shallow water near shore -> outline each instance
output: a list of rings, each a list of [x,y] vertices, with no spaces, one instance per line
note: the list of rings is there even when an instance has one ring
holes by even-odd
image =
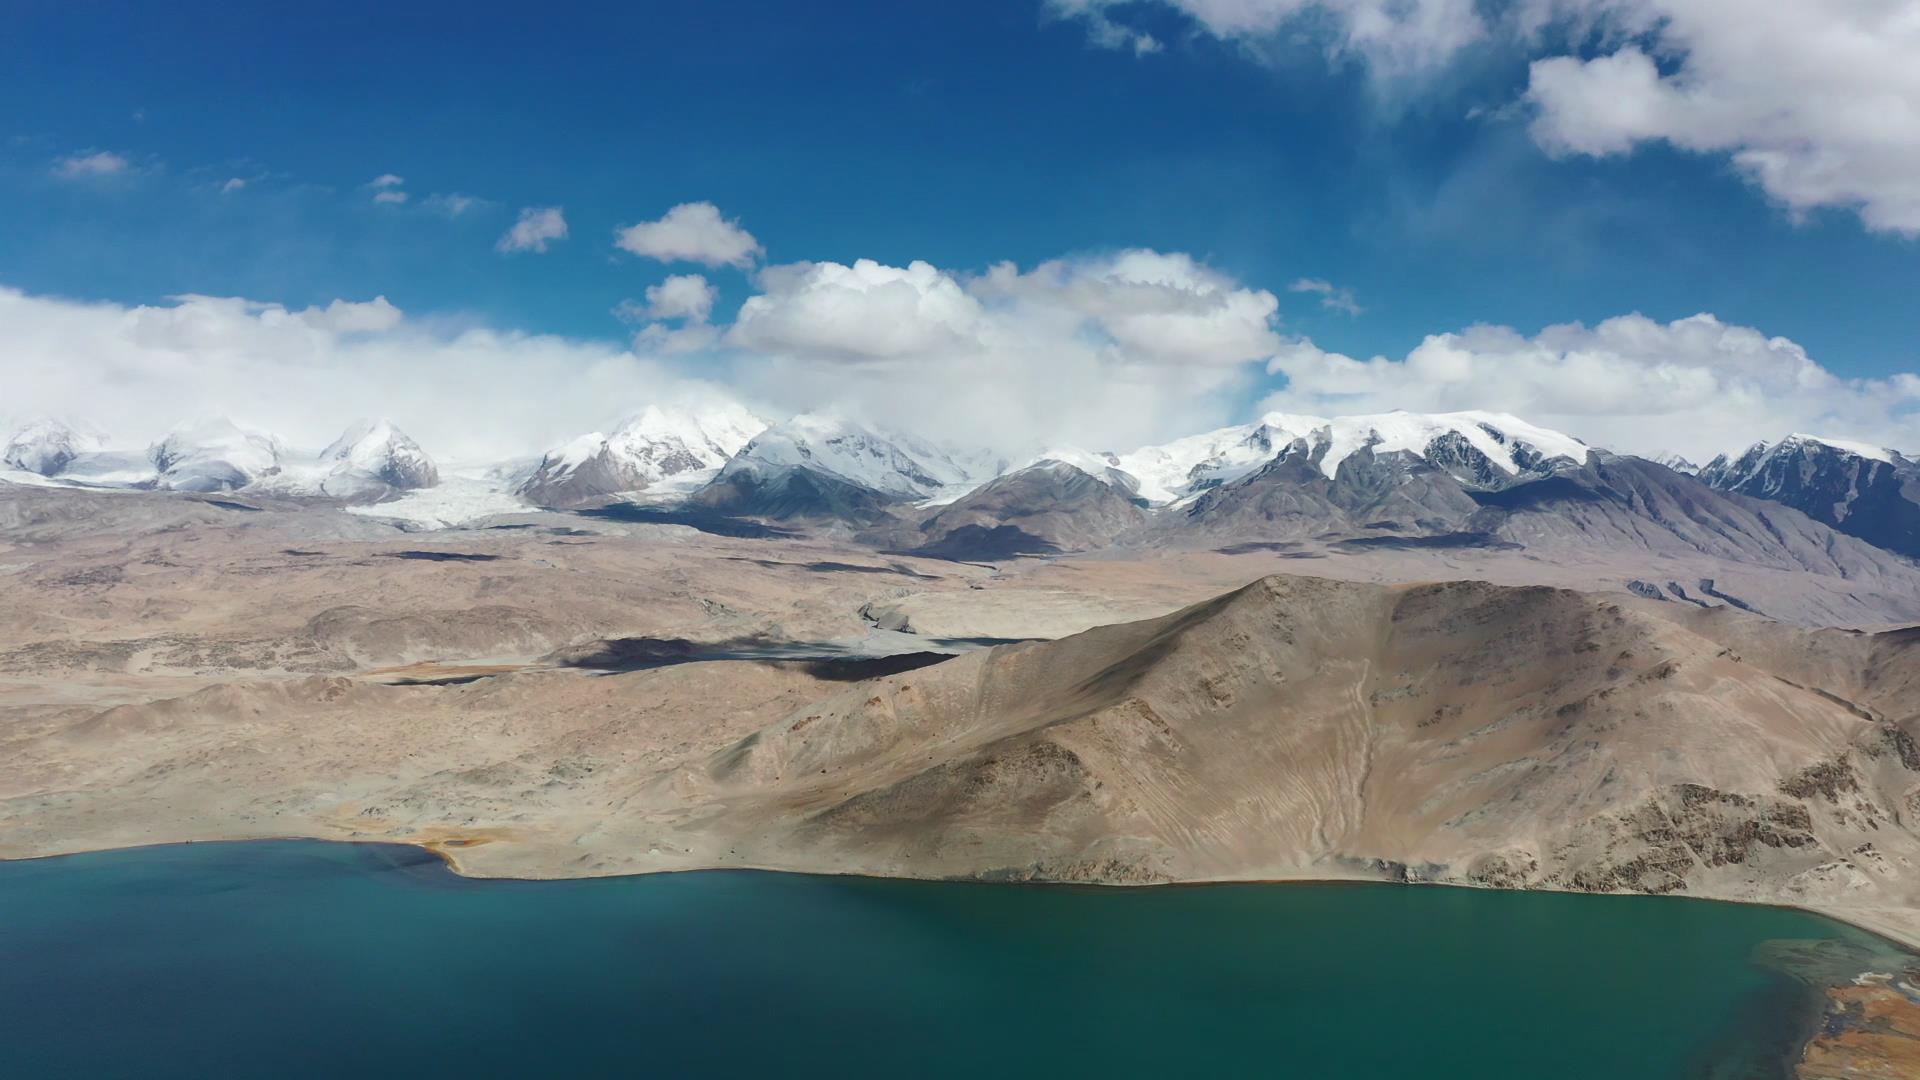
[[[1797,981],[1754,962],[1755,947],[1775,939],[1826,939],[1884,946],[1864,933],[1806,912],[1665,898],[1588,896],[1375,885],[1224,885],[1186,888],[1108,889],[933,883],[728,871],[550,882],[460,879],[432,856],[403,847],[278,841],[157,847],[0,864],[0,1070],[11,1077],[908,1075],[1256,1075],[1290,1077],[1778,1077],[1807,1025],[1811,996]]]

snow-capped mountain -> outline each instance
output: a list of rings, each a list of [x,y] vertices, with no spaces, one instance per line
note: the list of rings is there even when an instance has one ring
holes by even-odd
[[[729,512],[781,518],[830,517],[863,522],[881,514],[889,504],[938,498],[942,493],[968,490],[1000,471],[1004,462],[981,455],[959,455],[910,434],[877,431],[845,419],[823,414],[803,414],[759,433],[728,461],[711,483],[693,496],[699,504]]]
[[[413,439],[384,418],[376,421],[362,421],[351,427],[322,452],[321,461],[330,464],[330,473],[337,477],[364,478],[396,490],[411,490],[431,487],[439,482],[436,464]]]
[[[1775,443],[1760,442],[1736,457],[1719,456],[1698,472],[1699,479],[1713,488],[1785,504],[1839,530],[1898,553],[1920,558],[1920,461],[1892,450],[1857,441],[1796,434]]]
[[[695,410],[672,410],[649,406],[608,435],[597,432],[588,434],[548,453],[519,489],[520,495],[537,504],[548,506],[580,506],[651,488],[670,478],[692,481],[719,468],[768,426],[744,407],[730,404]]]
[[[86,454],[104,450],[106,438],[97,432],[82,430],[66,422],[55,419],[42,419],[29,424],[13,434],[0,452],[0,459],[8,467],[48,477],[58,476],[76,459]]]
[[[1554,461],[1585,462],[1589,448],[1576,439],[1498,412],[1425,414],[1397,412],[1329,418],[1273,412],[1250,424],[1229,427],[1113,456],[1113,467],[1137,479],[1137,494],[1157,504],[1183,501],[1203,491],[1239,480],[1262,468],[1295,443],[1304,443],[1305,457],[1330,479],[1353,454],[1370,448],[1375,456],[1404,452],[1446,471],[1470,486],[1497,487],[1519,476],[1550,472]]]
[[[158,474],[152,484],[161,489],[194,492],[232,491],[278,473],[285,450],[277,437],[242,427],[223,417],[182,425],[150,448],[148,456]]]
[[[750,473],[765,476],[798,467],[888,495],[906,499],[924,498],[950,486],[975,483],[988,478],[979,464],[965,461],[951,452],[910,434],[876,431],[850,421],[822,414],[802,414],[755,435],[721,470],[721,478]]]
[[[247,492],[288,497],[321,497],[362,501],[384,498],[398,492],[430,488],[439,483],[439,472],[432,458],[412,439],[387,419],[358,421],[316,456],[310,458],[282,450],[278,469],[244,486]]]

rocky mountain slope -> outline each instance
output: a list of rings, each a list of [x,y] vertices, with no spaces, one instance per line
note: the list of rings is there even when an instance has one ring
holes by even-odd
[[[1698,471],[1699,479],[1717,489],[1784,504],[1838,530],[1894,552],[1920,559],[1920,462],[1894,451],[1855,442],[1795,434],[1777,443],[1758,443],[1737,457],[1719,457]]]
[[[1016,556],[1103,548],[1141,532],[1150,520],[1147,513],[1124,487],[1066,462],[1048,459],[998,477],[937,510],[915,526],[895,531],[896,544],[916,553],[951,559],[1001,559]]]
[[[1741,614],[1662,607],[1556,590],[1462,583],[1394,588],[1272,577],[1163,619],[1102,628],[1053,643],[1006,647],[856,687],[812,702],[636,796],[628,809],[673,816],[695,860],[916,875],[1119,882],[1366,875],[1511,887],[1694,894],[1751,900],[1920,911],[1920,633],[1803,632]]]

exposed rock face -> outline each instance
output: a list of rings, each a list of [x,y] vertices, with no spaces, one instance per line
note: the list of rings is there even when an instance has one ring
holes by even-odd
[[[910,549],[949,558],[1003,558],[1013,554],[1032,554],[1103,548],[1146,527],[1147,513],[1117,487],[1067,463],[1047,460],[995,479],[936,512],[909,534]]]
[[[869,488],[832,474],[798,465],[769,469],[725,469],[712,482],[689,497],[692,504],[725,513],[781,520],[815,520],[871,526],[891,519],[892,509],[904,503],[903,497]]]
[[[1438,536],[1460,532],[1480,508],[1467,485],[1445,469],[1407,451],[1376,454],[1370,446],[1350,455],[1328,477],[1323,468],[1324,445],[1317,450],[1301,439],[1285,449],[1276,459],[1242,480],[1210,490],[1198,497],[1182,516],[1168,520],[1164,528],[1172,536],[1189,533],[1214,539],[1390,535]],[[1459,446],[1454,464],[1461,466],[1472,448]]]
[[[1472,483],[1417,456],[1361,451],[1344,460],[1331,478],[1317,467],[1306,444],[1298,443],[1273,462],[1242,480],[1204,493],[1179,518],[1165,519],[1159,533],[1165,543],[1183,543],[1186,536],[1263,540],[1323,537],[1364,545],[1518,545],[1537,554],[1574,557],[1583,554],[1674,556],[1704,555],[1734,563],[1866,580],[1910,578],[1913,564],[1778,504],[1715,490],[1700,481],[1644,459],[1592,451],[1584,464],[1557,463],[1545,471],[1495,475],[1487,485],[1470,469]],[[1677,582],[1667,590],[1675,600],[1693,600]],[[1711,579],[1694,585],[1705,596],[1715,596]]]
[[[1701,479],[1714,488],[1788,505],[1816,520],[1893,552],[1920,558],[1920,462],[1895,452],[1795,435],[1775,444],[1759,443],[1735,459],[1719,457],[1698,472]]]

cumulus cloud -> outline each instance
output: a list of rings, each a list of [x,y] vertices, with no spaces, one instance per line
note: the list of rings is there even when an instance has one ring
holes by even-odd
[[[324,308],[310,307],[300,312],[299,317],[309,325],[339,334],[387,332],[399,325],[404,316],[402,311],[381,295],[366,303],[336,299]],[[211,299],[202,297],[183,298],[196,301]]]
[[[1249,289],[1185,255],[1136,250],[1098,257],[1053,260],[1024,271],[1007,262],[975,275],[953,273],[919,261],[900,268],[862,259],[851,266],[827,262],[769,267],[758,276],[759,293],[744,301],[725,343],[753,359],[735,368],[762,397],[803,407],[834,404],[880,423],[907,423],[937,436],[1017,453],[1052,442],[1117,447],[1229,420],[1262,359],[1283,343],[1273,329],[1278,300],[1269,292]]]
[[[568,226],[561,207],[526,207],[520,211],[518,219],[496,243],[496,250],[505,253],[530,251],[544,254],[552,243],[568,237]]]
[[[738,347],[784,355],[829,360],[897,360],[968,348],[981,316],[981,306],[950,276],[920,260],[902,269],[863,259],[850,266],[830,262],[793,264],[768,268],[758,277],[762,292],[746,300],[738,313],[729,340]]]
[[[0,339],[8,342],[6,410],[13,419],[57,414],[91,422],[136,447],[183,420],[222,413],[302,445],[324,445],[351,416],[389,415],[442,457],[486,460],[533,453],[652,403],[728,392],[769,416],[823,408],[1014,456],[1062,443],[1121,450],[1255,416],[1254,387],[1263,371],[1286,382],[1258,408],[1323,414],[1501,409],[1624,452],[1681,452],[1698,459],[1798,430],[1920,450],[1920,374],[1849,380],[1830,372],[1796,342],[1704,315],[1664,323],[1634,315],[1532,333],[1485,325],[1431,336],[1402,358],[1354,359],[1278,334],[1278,299],[1183,254],[1126,251],[963,273],[928,265],[805,263],[765,268],[734,322],[714,324],[715,290],[700,274],[669,277],[620,310],[643,324],[629,345],[520,333],[407,314],[382,296],[298,309],[243,299],[191,296],[148,307],[74,302],[0,289]]]
[[[1351,289],[1337,287],[1325,279],[1301,278],[1288,285],[1288,292],[1318,294],[1321,307],[1354,316],[1365,313]]]
[[[241,177],[232,177],[223,182],[220,187],[221,194],[229,194],[244,189],[248,184],[248,180]]]
[[[718,397],[719,389],[616,345],[410,318],[383,297],[298,310],[244,299],[185,295],[165,304],[134,306],[53,299],[0,287],[0,339],[8,342],[6,419],[16,421],[39,415],[71,416],[107,431],[118,447],[140,448],[183,420],[222,415],[281,436],[294,446],[324,446],[355,416],[388,416],[443,459],[485,461],[538,452],[587,430],[602,429],[647,404]]]
[[[635,335],[636,348],[644,352],[679,354],[709,349],[719,343],[720,333],[709,321],[718,292],[701,274],[671,275],[662,282],[645,289],[645,303],[626,300],[616,307],[615,314],[624,320],[647,323]]]
[[[682,318],[700,322],[707,321],[715,303],[717,291],[702,274],[670,275],[664,281],[645,290],[648,314],[655,319],[671,319]]]
[[[1855,209],[1870,228],[1920,235],[1920,10],[1905,0],[1613,0],[1602,6],[1606,14],[1633,27],[1649,27],[1642,40],[1593,58],[1549,57],[1532,63],[1527,98],[1537,111],[1532,134],[1549,153],[1599,155],[1626,153],[1642,143],[1663,141],[1689,151],[1729,154],[1737,167],[1778,202],[1797,211],[1827,206]]]
[[[1327,413],[1485,409],[1505,411],[1616,450],[1641,453],[1677,452],[1700,459],[1793,432],[1846,436],[1915,450],[1914,423],[1920,419],[1920,378],[1907,373],[1884,379],[1847,379],[1830,372],[1793,341],[1702,314],[1664,324],[1638,315],[1619,316],[1590,327],[1575,323],[1550,327],[1531,338],[1507,327],[1482,326],[1428,337],[1404,358],[1360,360],[1322,350],[1306,340],[1291,342],[1269,361],[1269,372],[1287,376],[1287,386],[1263,402],[1263,409]]]
[[[70,155],[56,160],[53,167],[54,174],[64,179],[81,179],[107,177],[125,173],[130,167],[130,161],[123,155],[110,151],[97,151]]]
[[[726,220],[714,203],[702,201],[675,205],[659,220],[617,228],[615,234],[615,246],[630,253],[664,262],[696,262],[710,267],[731,266],[744,269],[753,265],[763,253],[760,243],[736,221]]]
[[[1319,42],[1331,57],[1359,57],[1377,77],[1411,89],[1476,45],[1533,57],[1523,103],[1532,114],[1532,135],[1549,155],[1625,154],[1646,143],[1662,142],[1693,152],[1725,155],[1770,197],[1796,213],[1825,206],[1852,209],[1873,229],[1920,235],[1920,62],[1920,20],[1912,0],[1523,0],[1488,6],[1469,0],[1151,0],[1185,14],[1199,32],[1241,44],[1254,56],[1290,62],[1300,50],[1274,46],[1305,40]],[[1050,12],[1085,21],[1094,45],[1129,49],[1140,32],[1124,21],[1149,4],[1143,0],[1048,0]]]

